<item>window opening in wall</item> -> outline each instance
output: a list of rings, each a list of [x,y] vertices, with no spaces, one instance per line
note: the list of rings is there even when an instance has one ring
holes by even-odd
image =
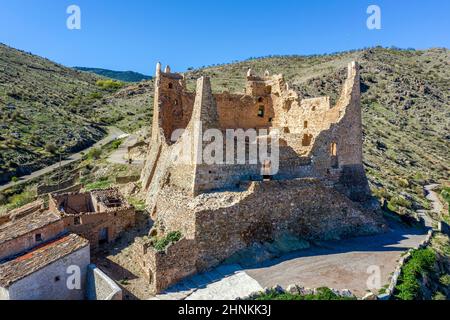
[[[312,109],[312,111],[316,111],[316,106],[313,106]]]
[[[42,242],[43,241],[42,234],[36,234],[35,237],[35,241],[38,242]]]
[[[332,168],[336,169],[339,168],[339,162],[337,154],[337,143],[333,142],[330,147],[331,163]]]
[[[171,83],[169,83],[168,86],[169,89],[173,89],[173,84]]]
[[[312,135],[308,134],[303,135],[302,146],[310,146],[311,144],[312,139]]]
[[[258,112],[258,117],[259,117],[263,118],[265,114],[265,108],[264,106],[260,106]]]
[[[330,150],[331,156],[337,156],[337,143],[332,143],[331,146]]]
[[[264,100],[261,96],[258,100],[259,103],[262,103]]]
[[[60,280],[60,276],[56,276],[54,280],[55,282],[59,282]]]
[[[108,228],[102,228],[99,233],[99,245],[101,245],[105,244],[109,242],[108,239]]]
[[[148,276],[148,280],[149,284],[152,284],[153,282],[153,272],[150,270],[149,269]]]
[[[74,220],[74,225],[81,225],[81,217],[75,217]]]
[[[307,129],[308,127],[308,121],[304,121],[304,128]]]
[[[263,164],[262,173],[263,179],[264,181],[268,181],[272,180],[272,162],[269,160],[265,160]]]

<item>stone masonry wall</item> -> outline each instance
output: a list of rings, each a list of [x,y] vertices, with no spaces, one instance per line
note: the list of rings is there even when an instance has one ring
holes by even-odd
[[[326,187],[318,180],[312,179],[303,179],[287,181],[253,182],[248,191],[240,196],[239,200],[227,200],[233,204],[228,207],[216,208],[196,208],[196,217],[195,238],[199,254],[197,269],[203,270],[219,263],[236,252],[245,248],[255,241],[269,241],[278,237],[284,233],[289,233],[308,240],[323,240],[343,238],[352,236],[372,234],[384,231],[386,227],[381,217],[374,213],[367,211],[332,188]]]
[[[133,207],[128,209],[123,209],[112,212],[89,213],[85,214],[63,216],[64,225],[67,230],[82,236],[90,241],[92,250],[98,249],[100,233],[105,229],[107,230],[108,242],[112,242],[123,232],[129,228],[133,227],[135,223],[135,211]],[[75,219],[79,219],[79,224],[75,224]]]
[[[13,256],[23,252],[39,245],[47,241],[51,240],[64,233],[64,225],[62,219],[53,223],[49,224],[45,226],[1,244],[0,247],[0,261],[11,256]],[[37,241],[36,238],[37,233],[41,235],[41,241]],[[10,227],[14,227],[13,225]]]
[[[194,274],[197,272],[195,265],[197,255],[195,246],[192,240],[184,238],[179,241],[170,245],[164,252],[158,252],[148,243],[139,241],[134,244],[133,251],[134,258],[140,266],[150,286],[150,290],[155,294],[165,289],[184,278]]]

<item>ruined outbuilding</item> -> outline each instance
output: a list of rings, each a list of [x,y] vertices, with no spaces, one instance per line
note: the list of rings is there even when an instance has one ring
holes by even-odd
[[[81,300],[85,299],[98,300],[122,300],[122,291],[110,278],[94,265],[90,264],[91,246],[94,251],[104,244],[113,241],[129,228],[133,227],[135,222],[135,209],[123,197],[116,188],[82,193],[52,194],[49,200],[49,209],[45,209],[41,200],[18,209],[11,216],[10,221],[0,225],[0,300]],[[68,287],[67,282],[74,269],[79,270],[80,286],[75,289]]]
[[[54,194],[50,196],[49,205],[49,211],[56,213],[61,216],[65,229],[76,234],[80,235],[89,240],[92,249],[96,250],[103,244],[113,242],[122,233],[135,225],[135,208],[127,202],[117,189],[109,189],[107,190],[97,190],[85,193],[76,193]]]
[[[267,72],[263,77],[255,75],[249,70],[244,94],[213,93],[209,79],[205,77],[198,79],[196,92],[188,92],[183,75],[174,73],[167,67],[164,73],[158,63],[156,73],[153,126],[150,148],[141,178],[143,190],[146,194],[148,207],[156,223],[151,235],[160,238],[175,230],[181,232],[184,238],[169,246],[165,252],[157,252],[152,246],[152,241],[141,241],[135,245],[135,256],[155,293],[188,275],[211,268],[237,252],[258,241],[269,241],[288,233],[304,239],[332,239],[380,232],[385,228],[383,218],[368,208],[371,196],[363,165],[363,145],[359,69],[356,61],[348,65],[348,76],[336,105],[331,105],[329,97],[304,99],[288,86],[282,75],[270,76]],[[204,139],[192,138],[191,163],[177,161],[185,145],[187,135],[196,137],[199,122],[203,130],[214,129],[221,131],[225,137],[227,129],[260,130],[256,137],[249,136],[245,144],[245,154],[260,140],[267,139],[271,154],[276,141],[279,151],[277,170],[273,168],[274,163],[261,158],[254,161],[248,157],[244,163],[229,163],[225,161],[213,164],[196,161],[207,144]],[[224,141],[224,155],[236,160],[238,151],[226,149]]]

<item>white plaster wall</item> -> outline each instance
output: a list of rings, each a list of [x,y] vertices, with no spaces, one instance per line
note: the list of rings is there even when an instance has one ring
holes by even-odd
[[[90,247],[87,246],[55,262],[17,282],[8,288],[10,300],[85,300],[86,281],[87,267],[90,262]],[[72,275],[67,273],[67,268],[74,265],[79,266],[81,273],[81,288],[73,290],[68,289],[67,284],[67,278]],[[55,279],[58,275],[61,279],[56,282]]]
[[[9,300],[9,293],[7,289],[2,287],[0,287],[0,300]]]

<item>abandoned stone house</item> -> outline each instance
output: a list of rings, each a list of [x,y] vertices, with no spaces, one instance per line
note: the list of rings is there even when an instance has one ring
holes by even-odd
[[[85,279],[85,275],[90,261],[90,255],[89,242],[78,235],[68,234],[64,227],[61,217],[49,211],[39,210],[9,222],[0,227],[0,300],[23,300],[46,299],[80,300],[85,298],[85,282],[82,280],[80,290],[69,290],[66,285],[67,268],[72,265],[80,266],[81,279]]]
[[[134,249],[136,258],[153,291],[158,292],[188,275],[211,268],[254,242],[272,240],[287,232],[303,239],[327,239],[375,233],[386,229],[382,217],[368,208],[371,198],[362,160],[362,127],[359,68],[356,62],[348,64],[348,76],[336,105],[332,106],[329,97],[302,99],[285,81],[282,75],[270,76],[267,71],[263,78],[255,75],[249,70],[244,94],[213,93],[209,79],[205,77],[198,79],[196,92],[188,92],[183,75],[174,73],[168,68],[163,72],[159,63],[156,70],[154,109],[151,144],[141,178],[142,186],[150,212],[156,221],[151,236],[162,237],[173,231],[181,231],[183,239],[167,248],[165,252],[157,252],[152,246],[152,240],[136,242]],[[190,163],[176,161],[187,135],[195,136],[196,124],[201,122],[203,129],[217,129],[224,132],[228,129],[266,129],[269,136],[276,130],[279,148],[279,167],[276,173],[272,172],[269,164],[261,159],[256,164],[248,160],[243,164],[218,163],[214,164],[197,163],[197,153],[202,151],[206,143],[201,139],[193,139],[192,159]],[[247,141],[246,148],[264,136],[259,135],[252,141]],[[174,132],[184,128],[177,140],[173,140]]]
[[[82,193],[54,194],[50,196],[49,205],[49,211],[57,213],[62,217],[64,228],[71,232],[78,234],[89,240],[92,250],[96,250],[103,244],[109,243],[115,241],[124,231],[135,226],[135,209],[123,197],[117,189],[109,189]]]
[[[17,210],[9,222],[0,225],[0,300],[34,300],[38,299],[65,300],[100,299],[106,300],[121,299],[122,295],[121,289],[99,269],[90,263],[91,244],[95,250],[102,244],[115,240],[123,231],[134,225],[134,208],[126,202],[116,189],[86,193],[54,195],[50,196],[49,209],[45,209],[41,201],[23,207]],[[68,275],[67,269],[72,266],[77,266],[80,271],[80,287],[75,289],[67,287],[66,282]]]

